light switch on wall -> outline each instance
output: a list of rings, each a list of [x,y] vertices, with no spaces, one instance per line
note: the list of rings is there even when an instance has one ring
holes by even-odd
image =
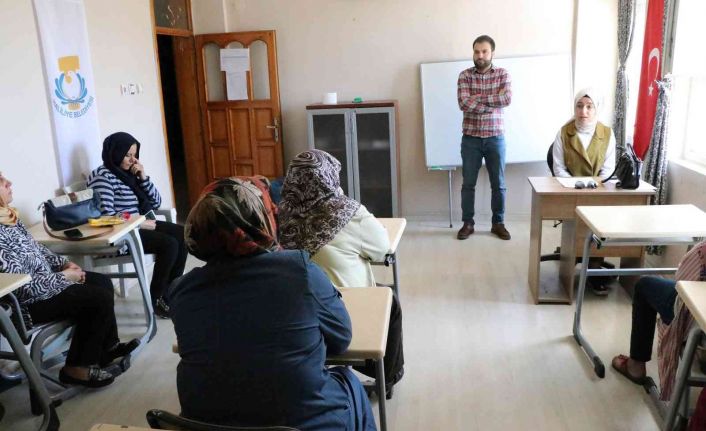
[[[126,95],[128,92],[128,86],[125,84],[121,84],[120,87],[120,94],[122,95]]]

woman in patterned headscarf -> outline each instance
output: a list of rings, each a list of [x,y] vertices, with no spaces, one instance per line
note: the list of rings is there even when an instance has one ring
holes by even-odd
[[[59,380],[67,384],[76,384],[94,388],[109,385],[114,381],[114,376],[105,369],[111,362],[130,353],[139,346],[139,339],[134,339],[127,343],[119,343],[114,307],[112,282],[103,274],[83,271],[78,265],[54,253],[34,240],[22,222],[18,219],[16,211],[8,205],[13,201],[12,183],[0,173],[0,273],[30,274],[33,279],[13,293],[34,322],[41,323],[71,318],[76,324],[64,367],[59,371]]]
[[[214,423],[253,426],[287,425],[303,430],[375,430],[375,423],[365,391],[351,370],[342,367],[326,368],[324,362],[327,354],[339,354],[346,350],[351,340],[351,322],[340,295],[319,268],[309,261],[307,254],[299,250],[282,251],[275,239],[274,221],[263,200],[263,191],[250,181],[238,178],[227,178],[215,182],[206,187],[188,217],[185,228],[186,244],[192,254],[208,263],[193,270],[176,281],[168,295],[181,358],[177,371],[177,386],[183,416]]]
[[[311,259],[323,269],[335,285],[343,287],[363,287],[376,286],[370,262],[382,262],[390,247],[387,232],[378,220],[360,203],[346,196],[340,186],[341,162],[322,150],[309,150],[301,153],[290,163],[282,191],[282,200],[279,205],[280,241],[285,249],[302,249],[311,253]],[[403,375],[402,316],[398,298],[394,297],[392,306],[386,353],[384,361],[388,392]],[[370,377],[375,375],[373,366],[358,369]]]

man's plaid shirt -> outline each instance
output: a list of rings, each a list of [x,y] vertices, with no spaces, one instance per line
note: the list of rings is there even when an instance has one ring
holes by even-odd
[[[474,66],[460,73],[458,81],[458,101],[459,107],[464,113],[462,128],[464,135],[484,138],[502,135],[504,130],[503,115],[502,109],[511,103],[511,81],[510,76],[505,69],[493,66],[486,73],[479,73]],[[503,94],[499,93],[504,90]]]

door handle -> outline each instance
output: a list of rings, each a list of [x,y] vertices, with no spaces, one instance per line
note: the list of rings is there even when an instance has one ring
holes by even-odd
[[[274,131],[274,138],[275,142],[278,142],[279,140],[279,129],[278,120],[276,117],[274,120],[275,125],[266,125],[265,127],[268,129],[273,129]]]

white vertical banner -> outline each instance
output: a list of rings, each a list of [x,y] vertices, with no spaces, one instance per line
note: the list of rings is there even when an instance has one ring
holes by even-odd
[[[43,55],[43,59],[53,120],[56,147],[62,185],[68,185],[82,178],[82,174],[86,174],[101,163],[101,144],[95,96],[95,86],[90,55],[83,0],[34,0]]]

